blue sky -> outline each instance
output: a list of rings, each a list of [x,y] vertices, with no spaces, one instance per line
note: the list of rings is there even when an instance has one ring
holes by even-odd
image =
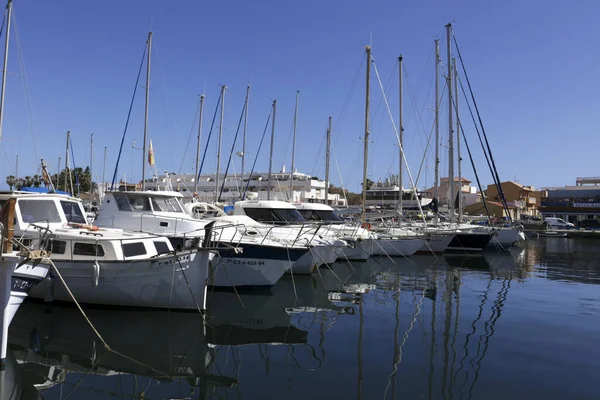
[[[153,140],[158,170],[194,171],[195,117],[200,92],[206,94],[203,146],[222,83],[227,85],[222,163],[224,167],[242,108],[247,82],[251,82],[247,164],[251,166],[273,98],[278,100],[274,164],[276,170],[291,163],[291,132],[296,89],[300,91],[296,163],[298,170],[324,178],[324,139],[328,116],[333,116],[333,141],[344,185],[358,191],[362,177],[362,141],[364,122],[364,47],[372,40],[373,53],[397,124],[398,102],[397,55],[405,56],[405,149],[411,170],[416,177],[433,120],[433,39],[441,38],[442,60],[446,64],[444,25],[452,20],[502,179],[538,186],[574,184],[575,177],[599,175],[595,162],[600,144],[598,114],[600,107],[597,67],[598,29],[595,19],[600,12],[600,3],[593,1],[410,1],[230,1],[210,2],[188,1],[46,1],[16,0],[14,6],[29,94],[33,135],[30,131],[16,36],[12,29],[0,170],[4,176],[15,173],[15,154],[20,157],[19,176],[35,174],[41,157],[47,159],[53,173],[60,155],[63,159],[66,130],[72,131],[76,166],[89,165],[89,136],[95,131],[95,179],[101,179],[103,146],[108,146],[107,180],[112,172],[148,30],[154,31],[150,103],[149,137]],[[398,170],[394,135],[377,81],[373,75],[369,177],[375,181]],[[140,87],[133,110],[119,174],[140,180],[142,154],[131,147],[134,138],[138,146],[142,141],[144,90]],[[484,185],[492,182],[462,103],[462,118]],[[433,179],[433,151],[430,147],[418,187],[430,186]],[[207,173],[215,170],[216,135],[204,166]],[[257,170],[268,169],[268,137],[257,162]],[[446,99],[442,100],[442,140],[447,140]],[[333,184],[341,184],[335,161],[331,170]],[[462,169],[466,178],[475,178],[467,161]],[[443,156],[441,166],[447,169],[447,157]]]

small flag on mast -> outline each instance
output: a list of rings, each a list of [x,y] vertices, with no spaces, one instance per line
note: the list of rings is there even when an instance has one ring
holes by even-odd
[[[148,160],[150,166],[154,166],[155,164],[154,154],[153,150],[152,141],[151,139],[149,143]]]

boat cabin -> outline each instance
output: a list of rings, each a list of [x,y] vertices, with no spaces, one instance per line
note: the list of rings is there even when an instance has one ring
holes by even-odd
[[[245,215],[256,221],[268,224],[279,225],[302,224],[307,222],[293,205],[287,202],[270,200],[245,200],[234,203],[234,215]]]
[[[294,205],[306,221],[313,222],[343,223],[344,223],[343,219],[338,216],[334,211],[333,208],[325,204],[317,203],[300,203]]]

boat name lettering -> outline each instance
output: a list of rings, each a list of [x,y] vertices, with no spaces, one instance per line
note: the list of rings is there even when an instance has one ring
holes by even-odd
[[[264,265],[264,261],[247,260],[231,259],[227,259],[227,264],[242,265],[249,265],[253,266],[256,265],[260,265],[258,266]]]
[[[586,208],[600,208],[600,203],[573,203],[573,207]]]
[[[27,292],[34,286],[33,282],[13,277],[11,290],[28,293]]]

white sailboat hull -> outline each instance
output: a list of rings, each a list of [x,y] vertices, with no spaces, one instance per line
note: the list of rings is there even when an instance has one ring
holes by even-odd
[[[262,288],[267,289],[273,286],[285,273],[291,267],[291,262],[287,261],[274,259],[221,257],[216,256],[211,265],[209,275],[208,285],[214,288]]]
[[[338,257],[335,250],[341,246],[319,245],[310,248],[310,251],[305,254],[301,257],[293,264],[291,269],[286,272],[289,274],[294,274],[303,275],[312,274],[319,267],[326,264],[329,265],[333,263]]]
[[[442,235],[440,234],[433,234],[435,235],[430,235],[428,239],[419,250],[418,253],[440,253],[444,252],[452,240],[454,236],[453,234]]]
[[[370,255],[369,252],[365,251],[361,247],[361,242],[357,242],[355,247],[351,247],[349,246],[336,249],[336,253],[338,257],[338,260],[345,261],[364,261],[368,259]]]
[[[149,259],[104,262],[60,260],[54,261],[71,292],[80,303],[114,306],[180,309],[206,309],[206,285],[209,261],[214,255],[208,251],[191,251],[178,253],[177,256],[167,255]],[[58,277],[52,276],[32,289],[30,295],[36,298],[72,302],[72,298]]]
[[[521,230],[516,228],[506,228],[497,230],[497,235],[489,242],[488,247],[500,246],[503,248],[508,249],[516,243],[520,241],[525,240],[525,236]]]
[[[412,239],[378,239],[373,241],[373,255],[390,256],[403,256],[407,257],[412,255],[422,248],[425,243],[423,239],[416,238]]]

